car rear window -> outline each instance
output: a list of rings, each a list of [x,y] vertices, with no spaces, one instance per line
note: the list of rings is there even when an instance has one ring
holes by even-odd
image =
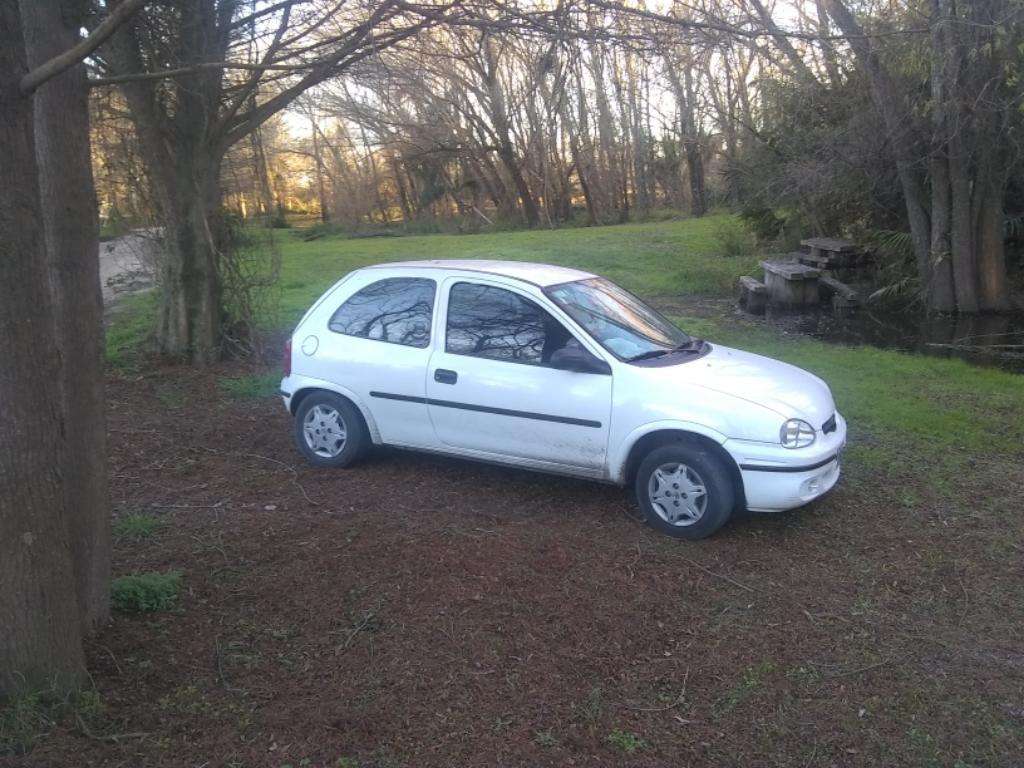
[[[423,278],[388,278],[371,284],[359,290],[343,303],[332,316],[328,324],[331,330],[345,335],[422,348],[428,346],[436,286],[435,281]]]

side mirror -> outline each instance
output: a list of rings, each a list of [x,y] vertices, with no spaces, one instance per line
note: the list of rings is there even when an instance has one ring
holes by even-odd
[[[583,373],[610,375],[611,369],[608,363],[596,357],[584,348],[576,341],[572,339],[565,346],[553,352],[550,357],[549,364],[554,369]]]

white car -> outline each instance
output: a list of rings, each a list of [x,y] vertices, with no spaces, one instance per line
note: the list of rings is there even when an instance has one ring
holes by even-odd
[[[281,396],[294,418],[297,448],[316,466],[343,467],[358,459],[371,444],[384,444],[633,486],[646,520],[656,529],[678,538],[697,539],[713,533],[738,509],[776,512],[798,507],[828,492],[838,480],[847,427],[824,380],[794,366],[690,337],[636,297],[606,279],[574,269],[524,262],[443,260],[383,264],[353,271],[330,288],[304,315],[287,346]]]

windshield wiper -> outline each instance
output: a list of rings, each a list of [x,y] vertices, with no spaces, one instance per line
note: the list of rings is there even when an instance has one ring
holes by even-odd
[[[627,358],[625,362],[634,362],[649,359],[658,358],[672,353],[681,352],[691,352],[695,353],[701,351],[705,343],[703,339],[691,338],[690,340],[673,348],[652,350]]]
[[[658,349],[654,350],[650,350],[628,358],[626,358],[626,362],[633,362],[661,357],[668,354],[674,350],[668,349]]]

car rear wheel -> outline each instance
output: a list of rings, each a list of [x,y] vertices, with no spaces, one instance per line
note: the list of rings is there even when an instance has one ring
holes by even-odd
[[[309,395],[302,401],[297,409],[294,426],[294,436],[299,450],[312,465],[327,467],[346,467],[359,459],[370,442],[363,420],[357,409],[346,399],[332,392],[320,391]]]
[[[720,528],[729,518],[735,505],[735,492],[727,469],[719,458],[709,450],[694,444],[679,442],[654,449],[642,461],[636,475],[635,486],[636,495],[647,523],[661,532],[673,537],[693,540],[707,537]]]

